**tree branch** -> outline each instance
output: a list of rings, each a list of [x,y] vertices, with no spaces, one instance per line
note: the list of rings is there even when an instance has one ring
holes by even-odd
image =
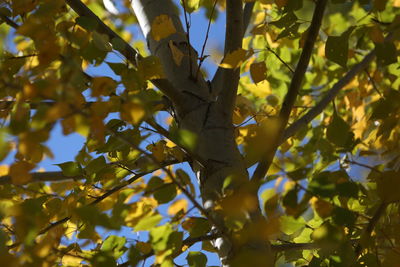
[[[227,69],[219,67],[213,79],[212,84],[213,96],[218,96],[218,103],[221,109],[225,111],[226,121],[230,123],[232,119],[232,115],[234,108],[240,74],[240,68],[232,69]],[[242,47],[243,29],[243,15],[242,0],[230,0],[226,2],[226,30],[225,37],[224,56]]]
[[[79,15],[93,19],[97,22],[97,26],[96,31],[107,35],[110,41],[114,39],[121,43],[125,44],[123,48],[118,50],[129,62],[135,66],[137,66],[137,60],[141,58],[140,54],[131,46],[116,33],[111,29],[96,15],[83,3],[79,0],[65,0],[68,5]],[[150,81],[172,101],[176,103],[183,103],[183,99],[181,94],[173,86],[168,80],[162,79],[155,79]]]
[[[79,180],[85,178],[82,176],[66,176],[60,171],[52,171],[50,172],[37,172],[31,173],[32,177],[32,178],[29,182],[29,183],[40,182],[58,182],[68,180]],[[11,184],[12,184],[12,179],[10,175],[6,175],[4,176],[0,176],[0,185]]]
[[[267,151],[259,162],[259,163],[253,175],[253,179],[259,180],[263,178],[267,172],[282,138],[283,133],[289,119],[290,114],[296,99],[307,69],[316,40],[318,35],[325,9],[328,0],[317,0],[316,5],[311,23],[305,42],[304,47],[294,73],[287,93],[284,99],[279,115],[279,132],[273,141],[272,149]]]
[[[282,143],[286,140],[292,136],[302,127],[308,124],[324,110],[328,104],[330,104],[332,101],[340,91],[343,88],[360,72],[368,66],[372,61],[375,57],[375,50],[367,54],[361,62],[357,64],[350,70],[335,84],[333,86],[320,101],[303,116],[299,119],[290,125],[284,132],[281,142]]]
[[[252,17],[253,9],[255,4],[255,0],[254,2],[247,2],[244,7],[243,14],[243,35],[244,35],[250,23],[251,15]]]
[[[147,41],[148,46],[152,54],[160,59],[166,78],[176,89],[175,93],[179,95],[186,91],[206,102],[209,97],[209,90],[206,82],[201,74],[195,77],[196,71],[198,67],[197,62],[197,53],[190,45],[186,37],[186,33],[183,28],[182,24],[176,11],[176,8],[171,0],[132,0],[131,5],[138,20],[141,29]],[[171,34],[162,38],[154,38],[152,31],[153,22],[161,16],[166,16],[172,28]],[[171,43],[184,55],[180,63],[176,63],[172,54],[170,45]],[[178,103],[172,98],[171,99],[178,108],[181,108],[189,106],[186,100]]]
[[[375,227],[384,213],[385,213],[387,207],[389,203],[385,202],[382,202],[378,207],[373,216],[369,221],[363,235],[369,238],[371,235]],[[355,252],[357,256],[361,254],[362,250],[362,246],[360,242],[356,245]],[[361,237],[360,240],[363,240]]]

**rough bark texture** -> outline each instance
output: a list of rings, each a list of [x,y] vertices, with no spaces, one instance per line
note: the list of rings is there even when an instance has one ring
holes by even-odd
[[[261,266],[269,266],[267,262],[271,260],[269,243],[263,240],[250,240],[244,244],[239,245],[234,242],[224,224],[224,213],[216,211],[215,207],[224,195],[223,185],[226,178],[230,177],[232,182],[229,187],[232,192],[248,184],[249,178],[245,164],[235,142],[234,128],[231,120],[239,76],[239,69],[222,71],[220,89],[214,85],[212,89],[202,76],[194,77],[197,69],[197,54],[188,42],[180,20],[176,13],[176,7],[168,0],[133,0],[132,5],[142,30],[147,40],[151,53],[159,57],[167,77],[176,90],[175,94],[179,94],[186,100],[181,103],[173,103],[176,112],[179,128],[193,132],[197,137],[197,147],[194,153],[201,160],[202,164],[192,162],[192,167],[200,182],[200,188],[204,206],[217,225],[214,225],[214,231],[222,236],[214,242],[219,254],[223,266],[235,266],[236,255],[242,254],[244,249],[251,254],[259,256],[264,255]],[[239,0],[227,1],[228,17],[226,53],[241,47],[242,33],[242,2]],[[177,32],[159,41],[154,40],[151,34],[151,23],[158,15],[167,15],[172,19]],[[178,66],[174,63],[169,45],[170,40],[185,54],[182,64]],[[212,90],[217,90],[221,92],[216,100],[211,98]],[[256,215],[252,214],[247,218],[261,218],[261,214],[257,208]],[[238,36],[233,34],[239,32]]]

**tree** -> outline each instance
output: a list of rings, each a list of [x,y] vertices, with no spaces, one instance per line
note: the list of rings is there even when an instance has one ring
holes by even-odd
[[[13,37],[13,45],[3,46],[0,70],[1,101],[0,160],[15,152],[14,162],[0,168],[1,260],[8,266],[50,266],[55,265],[134,266],[155,255],[156,265],[176,266],[184,253],[188,266],[206,266],[208,253],[217,253],[223,266],[272,266],[284,263],[312,266],[395,266],[399,260],[399,155],[400,73],[398,58],[400,15],[400,2],[396,0],[297,0],[218,1],[208,0],[156,0],[106,1],[54,0],[7,0],[0,3],[0,28],[4,43]],[[46,142],[59,122],[65,135],[77,132],[87,139],[73,161],[58,164],[60,171],[43,172],[37,170],[44,157],[51,157],[52,153]],[[204,65],[210,51],[205,50],[209,32],[217,16],[226,15],[226,27],[223,56],[213,77],[208,80]],[[203,46],[195,49],[191,42],[191,15],[199,10],[206,10],[208,25]],[[149,235],[138,241],[127,241],[123,233],[100,237],[99,230],[120,230],[124,227]],[[147,42],[148,51],[138,42],[134,47],[128,28],[138,24]],[[88,68],[106,65],[113,71],[112,75],[94,76],[87,73]],[[186,251],[195,243],[202,243],[201,251]],[[108,54],[119,55],[120,62],[109,62]]]

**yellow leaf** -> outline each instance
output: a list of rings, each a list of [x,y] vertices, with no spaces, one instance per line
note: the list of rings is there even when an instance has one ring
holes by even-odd
[[[400,0],[394,0],[393,6],[396,7],[400,7]]]
[[[64,255],[62,258],[62,265],[65,266],[81,266],[82,259],[79,257],[72,256],[68,255]]]
[[[220,65],[220,67],[230,69],[234,69],[240,67],[241,64],[253,54],[253,51],[251,50],[248,51],[241,48],[227,54]]]
[[[171,39],[169,42],[169,47],[171,51],[173,59],[176,65],[180,66],[183,58],[184,56],[183,52],[177,47],[175,46],[173,41]]]
[[[9,171],[9,166],[7,165],[0,165],[0,176],[3,176],[8,175]]]
[[[117,84],[114,80],[109,77],[94,77],[92,81],[93,86],[92,87],[92,95],[93,97],[106,96],[110,95],[113,91],[114,92],[117,86]]]
[[[158,57],[152,56],[151,56],[140,59],[138,63],[138,69],[142,76],[144,80],[159,79],[165,78],[165,75],[162,66]]]
[[[137,103],[126,103],[124,104],[123,104],[121,108],[122,108],[120,115],[121,119],[122,119],[134,124],[138,124],[144,117],[146,113],[142,105]]]
[[[32,178],[31,174],[29,173],[34,167],[34,165],[30,163],[23,161],[19,161],[14,163],[10,166],[9,173],[11,177],[12,181],[12,183],[18,185],[22,185],[28,183]]]
[[[151,27],[151,34],[153,38],[155,41],[159,41],[162,39],[166,38],[172,34],[176,33],[176,29],[171,18],[167,15],[163,14],[158,16],[153,20]]]
[[[179,199],[170,205],[168,209],[168,214],[172,216],[176,214],[180,211],[183,210],[185,212],[186,212],[188,207],[188,203],[186,199]]]
[[[267,70],[265,62],[257,62],[259,63],[254,63],[250,65],[250,74],[253,81],[256,84],[264,80],[265,80],[266,76],[266,74],[265,74]]]

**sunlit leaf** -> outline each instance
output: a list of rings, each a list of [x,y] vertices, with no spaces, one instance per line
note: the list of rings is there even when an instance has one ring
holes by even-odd
[[[176,33],[176,29],[171,18],[167,15],[163,14],[158,16],[152,21],[151,30],[151,34],[154,40],[159,41],[162,39],[166,38],[175,33]]]
[[[235,69],[239,67],[242,63],[250,57],[253,53],[252,51],[247,51],[241,48],[238,49],[227,54],[220,65],[220,67],[228,69]]]

